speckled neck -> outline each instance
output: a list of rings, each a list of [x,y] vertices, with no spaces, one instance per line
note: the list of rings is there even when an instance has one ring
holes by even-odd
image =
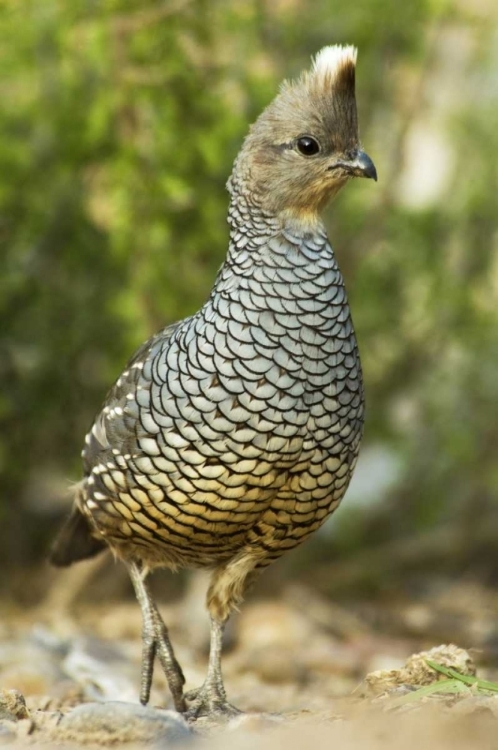
[[[336,267],[332,250],[328,242],[325,228],[319,217],[314,214],[295,216],[288,212],[283,212],[277,216],[266,208],[264,198],[253,190],[249,189],[250,175],[247,169],[241,169],[237,163],[227,185],[230,198],[227,220],[230,227],[230,239],[226,262],[227,266],[236,272],[245,262],[250,252],[252,261],[248,268],[266,263],[264,259],[268,254],[287,255],[294,256],[304,250],[304,255],[295,265],[302,266],[304,260],[312,263],[324,252],[329,258],[328,265]],[[312,247],[311,255],[309,251],[310,243]]]

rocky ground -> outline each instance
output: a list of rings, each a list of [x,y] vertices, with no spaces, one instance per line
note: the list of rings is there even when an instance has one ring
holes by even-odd
[[[164,747],[187,743],[200,748],[265,748],[337,747],[341,750],[399,748],[495,748],[498,735],[498,695],[484,681],[498,679],[496,659],[481,641],[484,633],[489,644],[496,635],[496,599],[492,595],[476,620],[463,605],[459,614],[472,624],[460,646],[480,646],[479,652],[452,646],[437,647],[426,626],[436,609],[422,604],[406,607],[384,604],[377,612],[356,606],[336,605],[308,589],[290,585],[276,596],[247,602],[227,633],[224,673],[230,701],[245,712],[226,724],[201,719],[189,725],[171,709],[164,677],[157,667],[150,706],[142,707],[138,702],[141,622],[139,608],[134,601],[68,605],[54,596],[37,608],[7,607],[0,628],[0,744],[15,747],[36,744],[66,748],[118,746],[129,747]],[[206,670],[207,622],[201,600],[194,592],[173,606],[160,606],[190,688],[201,684]],[[427,657],[446,668],[453,666],[464,681],[436,671],[426,664]],[[450,632],[466,633],[454,610]],[[412,655],[423,648],[433,648],[428,655]],[[465,603],[467,594],[461,589],[458,605]]]

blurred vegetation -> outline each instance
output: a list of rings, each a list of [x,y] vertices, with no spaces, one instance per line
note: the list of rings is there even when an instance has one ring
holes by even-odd
[[[80,475],[79,455],[83,437],[106,391],[134,349],[153,331],[194,311],[205,300],[227,245],[225,182],[246,129],[273,96],[281,79],[297,74],[323,45],[345,41],[359,46],[358,95],[363,145],[378,166],[379,184],[351,184],[330,208],[326,222],[347,281],[364,366],[368,404],[365,450],[380,445],[399,467],[374,504],[346,504],[333,522],[335,555],[455,522],[467,531],[470,545],[475,524],[497,516],[498,376],[498,108],[497,10],[493,1],[416,0],[402,5],[396,0],[318,0],[311,5],[303,0],[79,0],[9,1],[0,6],[2,108],[0,112],[0,422],[0,548],[10,565],[39,561],[62,511],[61,486]],[[324,534],[309,544],[310,553],[331,548]]]

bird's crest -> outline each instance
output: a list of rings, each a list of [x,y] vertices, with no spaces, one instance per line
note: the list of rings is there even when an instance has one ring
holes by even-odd
[[[331,95],[346,101],[354,101],[355,95],[355,70],[357,55],[357,48],[351,45],[331,45],[323,48],[318,52],[314,59],[310,70],[304,71],[298,79],[294,80],[284,81],[280,88],[280,97],[276,97],[277,106],[287,103],[295,108],[300,100],[314,102],[314,106],[323,106],[323,102],[329,101]]]
[[[331,45],[323,48],[317,54],[315,58],[310,72],[307,73],[308,83],[317,88],[348,90],[354,93],[355,79],[355,69],[357,57],[357,49],[351,45]]]

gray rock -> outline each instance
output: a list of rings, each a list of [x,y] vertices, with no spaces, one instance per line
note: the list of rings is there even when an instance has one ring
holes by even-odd
[[[138,743],[159,745],[164,748],[178,742],[185,741],[192,737],[192,733],[186,722],[178,713],[132,703],[115,702],[91,703],[80,705],[62,717],[52,736],[55,741],[69,741],[88,744],[103,745],[120,745],[124,743]]]

